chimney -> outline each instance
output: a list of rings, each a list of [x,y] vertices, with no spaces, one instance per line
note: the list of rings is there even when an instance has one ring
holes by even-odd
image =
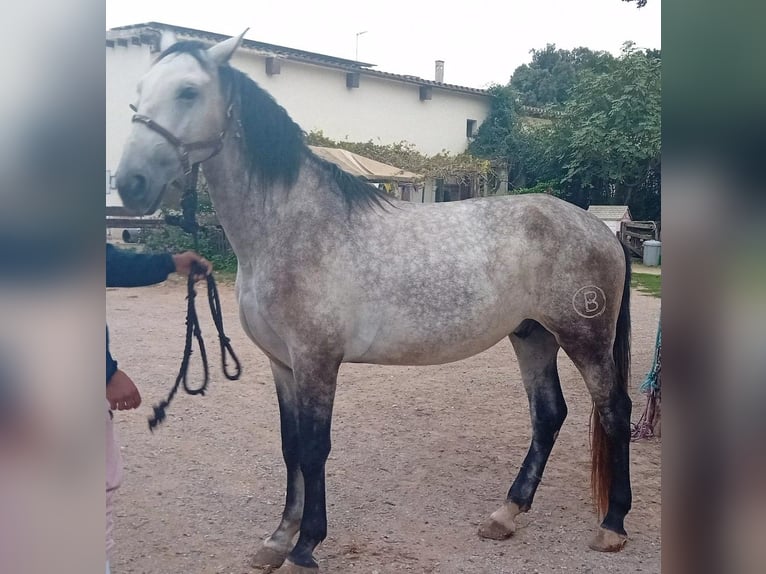
[[[444,83],[444,60],[435,60],[435,81],[440,83]]]

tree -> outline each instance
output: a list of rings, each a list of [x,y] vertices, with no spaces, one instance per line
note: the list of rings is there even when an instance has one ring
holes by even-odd
[[[563,118],[556,124],[562,139],[568,142],[562,156],[566,172],[561,180],[564,184],[574,182],[581,186],[592,190],[599,201],[629,205],[636,191],[646,186],[653,173],[659,169],[661,145],[661,108],[660,59],[635,48],[632,43],[626,43],[622,54],[611,73],[607,74],[584,73],[572,91],[571,98],[565,105]]]
[[[509,184],[512,188],[525,186],[536,183],[548,172],[545,154],[546,146],[543,142],[549,131],[543,128],[526,126],[521,118],[516,93],[510,86],[496,86],[491,87],[489,91],[493,97],[489,115],[482,124],[474,140],[469,144],[468,153],[483,158],[487,158],[495,167],[506,171]],[[535,174],[534,181],[530,182],[526,176],[530,173]]]
[[[545,48],[531,50],[532,63],[519,66],[513,73],[509,85],[518,95],[519,100],[525,105],[537,107],[559,106],[567,100],[571,89],[583,71],[591,71],[603,74],[609,70],[615,58],[607,52],[596,52],[584,47],[580,47],[573,50],[556,49],[555,44],[547,44]]]
[[[516,107],[514,91],[507,86],[496,85],[489,88],[489,92],[492,97],[490,111],[487,117],[480,127],[473,141],[469,144],[468,151],[474,155],[492,160],[510,160],[519,145],[519,137],[520,125]]]
[[[585,48],[566,52],[568,61],[580,70],[561,107],[562,113],[532,122],[521,114],[525,109],[511,83],[507,86],[496,86],[491,89],[494,99],[490,113],[469,148],[470,153],[493,160],[503,160],[507,164],[509,187],[512,193],[535,191],[549,192],[585,208],[591,203],[624,203],[629,205],[634,216],[640,219],[658,219],[660,214],[660,83],[661,55],[658,50],[640,51],[628,42],[619,58],[606,57]],[[535,51],[537,66],[550,67],[552,62],[561,60],[561,52],[550,45],[544,50]]]

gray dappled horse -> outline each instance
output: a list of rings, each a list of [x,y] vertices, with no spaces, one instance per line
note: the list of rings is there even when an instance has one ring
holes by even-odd
[[[117,187],[125,206],[143,214],[156,209],[168,184],[188,174],[193,164],[202,163],[216,212],[239,260],[236,287],[242,328],[270,360],[280,407],[282,448],[287,471],[286,503],[280,524],[253,557],[254,564],[280,566],[279,572],[316,572],[313,550],[326,536],[325,463],[330,451],[331,419],[338,371],[342,362],[406,365],[439,364],[470,357],[509,337],[517,355],[530,406],[533,436],[529,451],[503,505],[479,527],[479,536],[501,540],[513,534],[515,515],[528,511],[567,409],[557,373],[557,351],[562,347],[581,372],[594,403],[592,487],[602,522],[590,546],[598,551],[618,551],[628,539],[622,522],[630,508],[629,451],[631,401],[626,391],[629,367],[629,260],[620,243],[603,223],[576,206],[546,195],[474,199],[452,203],[419,204],[394,200],[311,153],[300,128],[272,98],[244,74],[227,64],[243,36],[209,47],[164,36],[160,56],[140,82],[132,131],[124,149],[117,175]],[[417,255],[409,246],[420,245]]]

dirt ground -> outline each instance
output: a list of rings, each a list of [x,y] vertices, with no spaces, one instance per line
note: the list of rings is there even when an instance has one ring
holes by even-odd
[[[625,521],[630,539],[622,553],[605,556],[586,547],[597,523],[590,501],[588,433],[590,402],[581,377],[567,357],[560,353],[560,376],[569,411],[530,512],[519,517],[516,535],[504,542],[481,540],[476,533],[479,523],[500,505],[530,445],[529,409],[511,344],[507,339],[482,354],[460,362],[432,367],[385,367],[370,365],[344,365],[340,372],[333,428],[333,448],[327,467],[328,537],[315,553],[323,573],[602,573],[660,572],[661,445],[657,440],[634,443],[631,450],[633,509]],[[107,312],[114,356],[141,387],[144,402],[138,411],[114,413],[125,464],[125,480],[117,496],[114,573],[177,574],[253,574],[246,562],[281,517],[285,479],[280,447],[278,406],[267,360],[240,329],[232,284],[220,285],[226,329],[243,364],[243,380],[229,383],[221,374],[217,340],[204,295],[197,300],[211,364],[211,383],[206,397],[178,394],[163,425],[152,435],[146,424],[152,405],[165,398],[177,374],[184,343],[185,284],[177,279],[155,287],[107,290]],[[633,421],[638,420],[646,400],[637,390],[651,363],[661,300],[633,292]],[[189,380],[202,381],[195,354]]]

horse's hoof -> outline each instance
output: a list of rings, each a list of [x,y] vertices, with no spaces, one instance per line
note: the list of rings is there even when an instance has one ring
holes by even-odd
[[[504,540],[512,536],[515,530],[515,526],[509,527],[489,519],[478,528],[478,533],[481,538],[496,540]]]
[[[287,556],[287,552],[282,552],[266,546],[262,546],[250,560],[249,563],[250,567],[264,569],[273,569],[282,566]]]
[[[305,567],[297,565],[293,563],[288,559],[284,563],[274,574],[319,574],[319,567]]]
[[[596,535],[589,544],[589,547],[593,550],[604,552],[618,552],[624,547],[627,541],[627,535],[622,534],[600,527]]]
[[[515,531],[515,524],[514,519],[521,511],[516,503],[505,503],[501,508],[493,512],[489,519],[482,524],[478,530],[479,536],[486,539],[500,540],[504,540],[512,536]]]

